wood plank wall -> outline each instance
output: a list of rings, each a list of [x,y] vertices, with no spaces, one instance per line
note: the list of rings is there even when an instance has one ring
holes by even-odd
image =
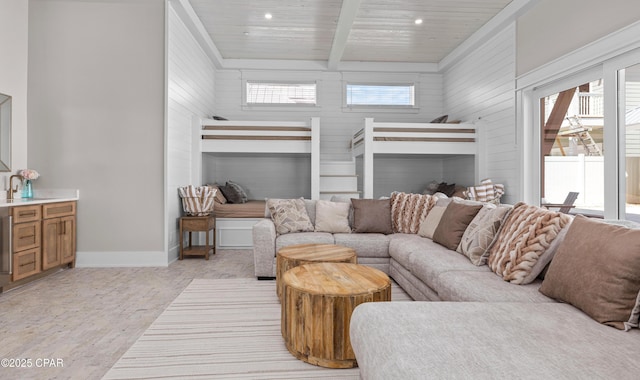
[[[272,70],[247,71],[231,70],[218,70],[216,78],[216,113],[231,120],[274,120],[297,121],[316,116],[321,117],[321,160],[351,160],[350,141],[353,131],[363,127],[365,117],[374,117],[380,121],[427,122],[443,114],[442,89],[442,74],[392,73],[383,73],[297,72]],[[353,111],[343,108],[343,81],[374,82],[392,83],[400,81],[409,82],[414,81],[418,84],[417,99],[420,109],[415,112],[376,110],[372,109]],[[242,81],[247,78],[265,80],[309,80],[318,82],[318,106],[313,108],[306,107],[300,110],[278,107],[274,109],[256,107],[252,109],[242,105]],[[421,191],[432,180],[442,181],[442,159],[417,158],[397,160],[393,161],[402,166],[399,170],[388,162],[376,167],[376,186],[381,185],[375,196],[388,195],[392,190],[407,191]],[[239,161],[227,160],[224,172],[235,173],[232,178],[241,184],[255,184],[255,179],[246,174],[252,172],[249,161]],[[279,190],[266,185],[263,190],[256,186],[252,191],[255,197],[267,196]],[[290,158],[270,158],[269,167],[292,167],[287,162]],[[227,179],[218,168],[219,177],[215,178],[213,172],[205,173],[205,177],[221,182]],[[293,177],[306,178],[303,167]],[[215,166],[212,162],[208,161],[208,170]],[[264,183],[268,184],[270,180],[266,179]]]
[[[179,18],[169,1],[168,72],[168,125],[167,148],[167,179],[168,215],[169,247],[173,248],[178,246],[176,226],[176,220],[180,215],[182,207],[178,196],[177,187],[193,184],[191,176],[192,168],[192,135],[191,128],[192,116],[204,117],[213,115],[215,100],[215,68],[186,27]]]
[[[481,139],[478,143],[483,144],[485,155],[480,162],[480,178],[490,178],[496,183],[504,183],[506,190],[503,202],[514,203],[519,200],[520,188],[520,155],[517,144],[515,97],[515,25],[512,24],[450,68],[444,74],[444,106],[446,111],[458,118],[477,121],[481,117]],[[449,160],[444,162],[444,171],[454,173],[460,171],[463,164],[466,169],[467,164],[459,160]]]

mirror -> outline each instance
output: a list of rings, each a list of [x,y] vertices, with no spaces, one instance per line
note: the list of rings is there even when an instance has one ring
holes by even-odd
[[[11,171],[11,132],[12,114],[11,116],[12,108],[12,97],[4,94],[0,93],[0,172],[6,172]]]

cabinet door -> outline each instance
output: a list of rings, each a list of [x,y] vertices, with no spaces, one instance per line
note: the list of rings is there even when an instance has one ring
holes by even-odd
[[[42,222],[42,269],[45,270],[61,265],[61,253],[59,249],[59,235],[61,232],[61,226],[59,217],[54,219],[47,219]]]
[[[60,218],[60,226],[62,230],[59,236],[59,247],[61,258],[61,263],[64,264],[69,263],[73,263],[75,259],[75,243],[76,239],[75,234],[75,217],[71,216],[67,216],[69,217]]]

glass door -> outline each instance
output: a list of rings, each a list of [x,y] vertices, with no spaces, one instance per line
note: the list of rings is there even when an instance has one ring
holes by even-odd
[[[547,96],[540,98],[540,202],[542,206],[566,212],[602,217],[604,213],[605,188],[604,173],[604,88],[602,78],[567,88]]]

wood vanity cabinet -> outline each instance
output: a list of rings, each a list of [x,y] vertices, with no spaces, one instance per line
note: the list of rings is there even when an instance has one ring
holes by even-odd
[[[75,266],[76,234],[76,201],[69,201],[12,207],[13,225],[12,235],[13,239],[13,275],[12,279],[14,282],[63,265]]]
[[[62,202],[42,205],[43,216],[42,227],[42,269],[46,270],[64,264],[70,264],[71,268],[75,266],[75,226],[76,202]]]
[[[12,246],[13,258],[13,273],[12,280],[17,281],[41,272],[41,205],[29,205],[29,206],[12,207],[13,226],[12,233],[13,248]]]

